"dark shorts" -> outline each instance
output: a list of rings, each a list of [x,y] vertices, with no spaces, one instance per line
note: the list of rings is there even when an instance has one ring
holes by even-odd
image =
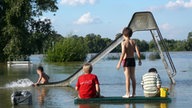
[[[124,59],[122,63],[123,65],[123,67],[135,67],[136,66],[135,59],[136,58],[127,58],[125,59]]]

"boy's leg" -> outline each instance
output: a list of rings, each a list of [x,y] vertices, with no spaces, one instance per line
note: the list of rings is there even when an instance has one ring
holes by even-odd
[[[130,75],[130,77],[132,81],[132,87],[133,91],[132,96],[134,97],[136,93],[135,94],[136,89],[136,85],[135,72],[135,67],[130,67],[130,72],[131,70]]]
[[[126,84],[126,95],[129,96],[130,96],[130,69],[128,67],[124,67],[125,80]]]

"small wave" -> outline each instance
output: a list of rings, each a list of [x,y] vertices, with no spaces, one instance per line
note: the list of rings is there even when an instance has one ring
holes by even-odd
[[[26,78],[27,79],[20,79],[16,81],[11,82],[5,85],[6,88],[10,88],[23,87],[28,87],[32,85],[34,83],[32,81]]]

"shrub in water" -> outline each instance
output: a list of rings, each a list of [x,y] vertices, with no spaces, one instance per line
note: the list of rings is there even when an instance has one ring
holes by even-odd
[[[68,37],[66,38],[65,38],[59,42],[56,43],[53,47],[48,50],[47,55],[47,60],[53,62],[61,62],[78,61],[84,61],[86,57],[87,53],[87,49],[88,49],[82,37]]]
[[[140,54],[141,58],[142,59],[146,59],[146,55],[143,53]],[[138,59],[138,57],[135,53],[135,59]]]
[[[120,59],[120,53],[117,53],[117,55],[108,56],[107,59],[108,60],[116,60]],[[141,58],[142,59],[146,59],[146,55],[143,53],[140,54]],[[135,59],[139,59],[138,58],[136,54],[134,55]]]
[[[153,52],[149,55],[149,59],[152,60],[160,59],[160,57],[159,53],[155,52]]]

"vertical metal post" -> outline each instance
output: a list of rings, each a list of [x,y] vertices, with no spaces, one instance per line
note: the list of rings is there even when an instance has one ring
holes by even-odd
[[[164,65],[168,75],[170,79],[172,84],[175,84],[175,80],[173,79],[171,71],[166,60],[160,45],[156,37],[155,36],[154,32],[151,30],[150,31],[152,36],[157,48],[162,61]]]
[[[163,47],[165,51],[167,57],[169,61],[170,65],[172,69],[172,75],[171,73],[172,77],[176,75],[176,69],[174,65],[170,55],[168,51],[168,49],[161,34],[159,28],[157,29],[157,33],[161,41]]]

